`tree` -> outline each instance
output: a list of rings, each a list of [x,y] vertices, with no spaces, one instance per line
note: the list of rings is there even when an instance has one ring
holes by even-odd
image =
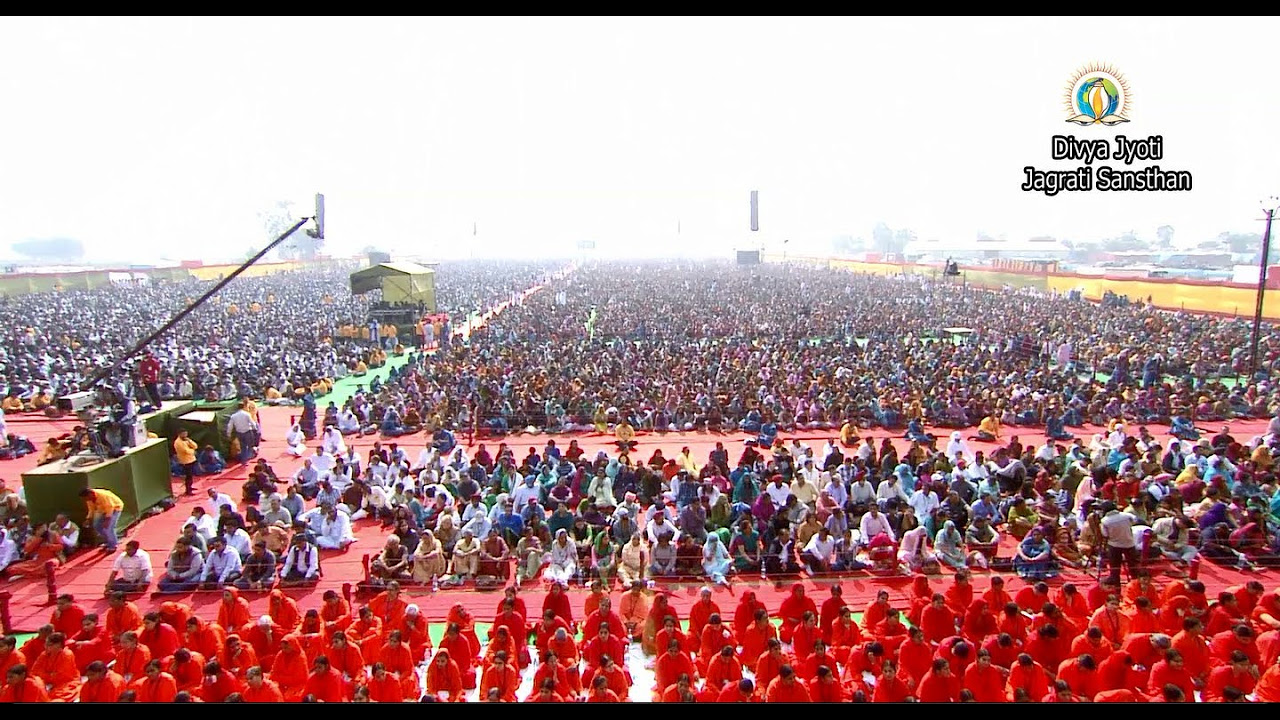
[[[1166,224],[1157,228],[1156,233],[1158,240],[1158,247],[1165,248],[1171,248],[1173,244],[1174,230],[1172,226]]]

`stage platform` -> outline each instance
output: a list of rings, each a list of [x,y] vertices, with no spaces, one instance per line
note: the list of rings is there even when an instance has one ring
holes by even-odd
[[[178,490],[175,509],[142,520],[126,534],[150,554],[158,577],[173,542],[194,505],[207,499],[204,489],[215,486],[239,501],[241,484],[247,479],[247,466],[233,466],[220,475],[197,478],[195,497],[181,497],[181,478],[170,478]],[[883,578],[863,573],[840,578],[761,579],[757,576],[738,579],[731,589],[716,588],[717,597],[753,590],[774,610],[793,582],[803,582],[810,590],[825,594],[825,586],[839,581],[851,606],[858,607],[872,600],[879,589],[888,589],[896,600],[906,600],[910,577]],[[288,590],[304,609],[320,607],[322,592],[363,580],[362,555],[379,552],[386,534],[370,519],[353,523],[358,540],[347,552],[322,552],[324,579],[319,587]],[[57,574],[57,591],[73,593],[88,609],[101,610],[106,606],[101,596],[113,560],[93,549],[74,556]],[[471,589],[452,589],[431,593],[430,588],[412,587],[407,592],[429,620],[442,621],[452,605],[460,602],[480,618],[492,617],[501,594]],[[645,460],[659,446],[669,458],[687,446],[701,463],[717,441],[723,442],[735,460],[746,434],[671,433],[638,435],[638,452]],[[5,586],[13,595],[10,608],[15,629],[31,631],[46,621],[51,608],[44,581],[23,579]],[[284,477],[301,463],[287,452],[283,439],[295,408],[265,407],[260,409],[264,439],[260,454]],[[612,449],[612,437],[590,433],[577,435],[512,435],[485,441],[491,452],[504,441],[521,457],[530,446],[541,449],[551,437],[563,448],[575,437],[588,453]],[[1271,569],[1245,574],[1204,562],[1199,573],[1211,593],[1231,585],[1258,578],[1271,588],[1277,584],[1280,572]],[[674,606],[683,610],[695,600],[700,581],[669,586]],[[1232,432],[1242,440],[1265,432],[1267,421],[1232,421]],[[218,593],[198,593],[174,597],[190,603],[198,610],[216,605]],[[426,437],[419,433],[394,439],[414,457],[425,444]],[[1024,443],[1040,443],[1043,430],[1006,428],[1006,436],[1018,435]],[[1071,582],[1090,587],[1095,579],[1082,572],[1066,572],[1051,584]],[[784,441],[796,437],[815,445],[835,435],[831,432],[808,432],[797,435],[783,434]],[[393,440],[374,437],[346,439],[364,455],[379,439],[385,447]],[[535,585],[525,590],[527,604],[541,606],[542,589]],[[578,613],[586,591],[574,587],[569,594]],[[249,595],[255,614],[265,607],[265,594]],[[988,573],[977,571],[973,583],[981,590],[989,586]],[[1150,430],[1163,442],[1168,442],[1167,427],[1150,426]],[[969,441],[972,450],[992,451],[994,444]],[[891,434],[881,430],[864,433],[878,442]],[[1088,427],[1073,430],[1087,438],[1100,429]],[[1006,574],[1013,589],[1022,587],[1022,581]],[[900,453],[909,443],[893,434]],[[145,598],[139,603],[148,608],[162,600]],[[946,575],[933,581],[940,587],[950,580]],[[2,473],[20,460],[0,466]]]

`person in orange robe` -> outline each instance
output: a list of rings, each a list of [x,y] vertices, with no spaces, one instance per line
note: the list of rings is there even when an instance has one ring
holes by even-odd
[[[199,690],[204,677],[204,667],[206,660],[202,654],[186,648],[179,648],[169,660],[167,671],[174,677],[179,692],[193,692]]]
[[[588,641],[584,634],[584,644],[581,651],[581,655],[588,671],[598,666],[605,655],[612,658],[617,657],[621,658],[626,657],[627,647],[622,636],[613,633],[608,624],[602,624],[599,628],[596,636]],[[590,682],[583,678],[584,685]]]
[[[209,623],[198,617],[192,617],[187,622],[185,635],[183,641],[183,646],[201,655],[207,659],[213,659],[220,656],[225,646],[226,636],[226,630],[220,625]]]
[[[755,691],[755,683],[749,679],[744,679],[735,685],[726,686],[720,693],[715,702],[724,703],[751,702],[760,702],[761,699]]]
[[[51,615],[49,623],[54,626],[54,631],[63,633],[64,637],[71,638],[81,631],[81,622],[87,613],[80,605],[75,602],[74,596],[67,594],[62,594],[57,597],[55,608]]]
[[[404,697],[417,697],[420,681],[411,649],[403,641],[400,631],[394,630],[388,636],[387,642],[380,650],[375,660],[384,666],[387,672],[394,677],[402,684]]]
[[[1186,595],[1176,595],[1166,600],[1158,615],[1161,632],[1169,635],[1173,635],[1181,631],[1184,620],[1196,616],[1192,598]]]
[[[460,674],[463,687],[467,689],[473,689],[478,685],[478,680],[474,665],[479,648],[478,643],[474,644],[467,636],[463,634],[458,623],[449,623],[439,649],[436,653],[437,658],[441,650],[446,651],[448,656],[456,665]]]
[[[0,703],[49,703],[50,699],[47,693],[43,682],[29,674],[26,665],[20,663],[11,667],[6,674],[4,684],[0,689]]]
[[[243,628],[240,633],[242,642],[252,645],[260,665],[269,668],[279,649],[281,642],[287,633],[267,615],[262,615],[253,626]]]
[[[792,586],[791,594],[782,601],[779,610],[779,614],[782,620],[778,633],[779,639],[784,643],[789,643],[796,628],[802,623],[805,611],[812,612],[816,618],[818,614],[818,608],[812,599],[806,596],[803,584],[797,583]]]
[[[393,580],[387,584],[386,590],[380,593],[371,600],[368,607],[379,620],[384,627],[394,627],[398,626],[407,607],[407,603],[401,596],[401,588],[399,583]]]
[[[821,631],[819,627],[817,614],[809,611],[805,611],[801,624],[794,629],[792,637],[792,653],[798,659],[803,659],[812,653],[814,644],[821,639]]]
[[[45,578],[48,571],[47,562],[54,561],[55,567],[62,565],[64,548],[57,531],[47,531],[42,534],[34,534],[26,541],[21,554],[29,559],[16,561],[5,568],[5,575],[11,578]]]
[[[449,701],[464,702],[464,691],[461,674],[457,664],[451,657],[450,650],[442,643],[441,647],[436,651],[427,669],[426,685],[427,693]]]
[[[353,620],[349,603],[335,591],[329,590],[324,593],[320,615],[327,632],[331,633],[344,631],[350,625]]]
[[[919,625],[927,642],[937,643],[956,633],[956,615],[948,605],[944,595],[940,593],[934,593],[929,605],[922,609],[920,616]]]
[[[1166,685],[1174,685],[1182,691],[1185,701],[1193,701],[1195,688],[1192,677],[1184,665],[1182,656],[1178,651],[1170,649],[1165,654],[1165,659],[1157,662],[1152,666],[1147,688],[1147,694],[1151,697],[1155,697],[1161,694]]]
[[[1256,699],[1261,702],[1273,703],[1280,702],[1280,664],[1272,664],[1260,676],[1254,689]],[[0,700],[4,695],[0,694]]]
[[[1251,627],[1246,624],[1236,625],[1233,629],[1218,633],[1209,640],[1210,664],[1216,667],[1230,664],[1232,654],[1237,651],[1243,652],[1253,665],[1260,667],[1268,667],[1275,662],[1275,658],[1269,658],[1270,662],[1265,662],[1258,646],[1256,637]]]
[[[360,648],[362,655],[367,658],[372,658],[382,644],[382,622],[367,605],[359,610],[357,619],[347,628],[345,632],[350,642]]]
[[[377,662],[372,667],[372,674],[366,683],[371,701],[381,703],[403,703],[406,697],[404,683],[389,672],[383,663]],[[412,695],[417,695],[416,686]]]
[[[294,632],[301,621],[301,616],[296,601],[286,595],[282,590],[275,589],[270,592],[268,600],[268,614],[275,623],[286,633]]]
[[[1018,656],[1024,651],[1024,644],[1006,633],[1002,633],[995,636],[989,637],[982,645],[982,649],[987,650],[991,655],[992,663],[998,667],[1008,670],[1016,664]]]
[[[500,613],[504,604],[509,600],[512,604],[515,612],[525,618],[530,618],[527,606],[523,598],[518,595],[518,587],[514,585],[509,585],[504,588],[503,598],[499,601],[496,613]],[[513,635],[517,634],[513,628]]]
[[[1211,637],[1221,632],[1230,630],[1243,622],[1247,622],[1247,616],[1240,611],[1238,601],[1235,594],[1228,592],[1221,592],[1218,596],[1218,601],[1211,605],[1208,615],[1204,622],[1204,631],[1206,635]]]
[[[79,702],[84,703],[114,703],[119,699],[120,695],[126,688],[126,684],[122,676],[107,668],[106,664],[100,661],[93,661],[85,671],[86,678],[80,689]]]
[[[852,648],[862,643],[864,639],[861,628],[852,618],[852,610],[847,606],[840,609],[838,616],[831,629],[831,641],[826,643],[830,652],[841,666],[845,663]]]
[[[1044,667],[1056,669],[1069,651],[1070,639],[1062,636],[1055,625],[1045,625],[1033,633],[1025,645],[1025,651]]]
[[[1265,593],[1265,587],[1261,582],[1253,580],[1243,584],[1227,587],[1226,591],[1235,595],[1240,611],[1247,617],[1251,614],[1253,609]]]
[[[778,675],[769,682],[765,695],[765,701],[772,703],[782,703],[813,702],[808,689],[796,676],[790,665],[783,665],[779,670]]]
[[[974,702],[985,703],[1004,702],[1005,696],[1006,672],[992,664],[991,652],[984,649],[978,651],[976,661],[965,669],[963,676],[963,687],[973,692]]]
[[[1013,597],[1005,589],[1005,585],[1003,577],[996,575],[991,577],[990,582],[990,587],[983,593],[982,598],[986,602],[988,607],[994,612],[1003,608],[1009,603],[1014,601]]]
[[[707,663],[706,678],[706,687],[718,692],[730,685],[736,685],[743,677],[743,670],[741,662],[737,658],[732,646],[726,645]]]
[[[143,629],[143,616],[134,602],[126,600],[124,592],[115,591],[109,597],[109,606],[103,621],[105,630],[114,643],[118,643],[120,636],[125,632],[132,631],[136,632]]]
[[[1190,616],[1183,621],[1183,630],[1172,637],[1171,642],[1171,648],[1178,651],[1182,658],[1186,670],[1197,683],[1202,683],[1207,680],[1210,664],[1210,652],[1207,641],[1202,632],[1202,625],[1199,619]]]
[[[50,635],[46,642],[45,650],[30,666],[30,675],[44,682],[50,699],[54,702],[73,702],[78,698],[81,682],[81,675],[73,652],[66,647],[66,637],[61,633],[55,632]]]
[[[975,596],[975,591],[970,579],[968,571],[960,570],[954,574],[952,583],[948,587],[944,594],[948,606],[956,617],[962,617],[973,603]]]
[[[1237,650],[1232,653],[1229,664],[1216,667],[1210,672],[1208,680],[1202,693],[1202,702],[1222,702],[1224,698],[1224,692],[1227,687],[1233,687],[1245,694],[1253,693],[1258,681],[1257,670],[1246,654]]]
[[[152,658],[150,651],[146,646],[140,644],[137,633],[130,631],[122,635],[113,668],[123,676],[128,684],[145,674],[146,665]]]
[[[614,690],[610,688],[608,680],[603,676],[599,676],[594,679],[591,689],[587,697],[586,703],[598,703],[602,702],[617,703],[622,701],[620,697]]]
[[[297,635],[291,634],[284,637],[269,669],[270,680],[274,682],[286,702],[296,702],[301,700],[309,674],[309,668],[314,666],[313,662],[309,663]]]
[[[546,650],[549,641],[560,627],[568,631],[572,630],[568,622],[554,615],[554,612],[550,610],[545,610],[541,621],[535,625],[535,647],[540,653]]]
[[[398,626],[391,629],[399,630],[404,641],[412,652],[415,664],[420,664],[425,660],[427,652],[432,648],[432,643],[429,633],[429,624],[416,604],[409,604]]]
[[[1171,599],[1181,596],[1187,597],[1191,602],[1191,606],[1197,609],[1197,615],[1202,615],[1208,612],[1208,601],[1204,584],[1197,580],[1192,580],[1188,578],[1170,582],[1163,592],[1161,602],[1155,609],[1161,610]]]
[[[510,664],[518,673],[527,664],[523,661],[521,649],[526,649],[527,645],[518,644],[509,629],[505,626],[500,626],[497,630],[495,635],[490,641],[486,649],[486,653],[481,665],[487,666],[492,665],[497,652],[505,652],[511,660]]]
[[[998,634],[998,628],[996,618],[989,610],[985,600],[980,598],[974,600],[964,614],[961,633],[967,639],[976,645],[981,645],[987,637]]]
[[[565,587],[562,583],[554,582],[549,587],[543,601],[542,608],[543,614],[550,610],[556,617],[565,621],[571,628],[575,625],[572,607],[568,596],[565,592]]]
[[[1059,632],[1060,637],[1064,638],[1068,647],[1071,639],[1083,632],[1088,623],[1077,626],[1055,603],[1050,602],[1044,605],[1041,612],[1032,618],[1031,629],[1036,630],[1046,625],[1054,625]]]
[[[893,653],[907,639],[908,629],[901,621],[899,612],[895,609],[891,609],[884,619],[876,625],[872,632],[873,637],[883,646],[886,653]]]
[[[721,609],[713,599],[713,594],[711,588],[705,586],[700,589],[698,601],[694,603],[689,612],[688,633],[690,637],[696,639],[701,637],[703,627],[706,625],[712,615],[723,615]]]
[[[581,679],[579,670],[580,658],[578,648],[567,628],[558,627],[554,635],[548,640],[546,652],[552,653],[563,670],[572,695],[576,696],[582,693]]]
[[[330,667],[334,670],[349,683],[364,676],[365,659],[359,647],[352,643],[344,632],[339,632],[334,634],[330,640],[330,649],[316,657],[324,656],[329,662]],[[315,660],[311,660],[313,669]]]
[[[682,652],[693,653],[698,649],[688,636],[679,629],[678,622],[672,616],[668,616],[663,619],[663,625],[656,635],[654,642],[656,647],[665,650],[673,640],[678,643]]]
[[[930,670],[934,656],[934,647],[926,641],[923,631],[918,627],[912,627],[908,632],[908,640],[899,646],[896,655],[896,659],[899,670],[903,675],[911,680],[913,684],[918,684],[925,674]]]
[[[1033,614],[1041,612],[1044,604],[1051,600],[1047,583],[1038,582],[1031,585],[1024,586],[1016,594],[1013,601],[1023,610]],[[1032,695],[1033,699],[1042,696]]]
[[[516,702],[516,693],[521,681],[519,670],[508,663],[508,654],[504,651],[499,651],[493,656],[492,663],[485,670],[481,679],[480,688],[480,697],[487,697],[491,690],[496,690],[503,702]]]
[[[686,702],[696,702],[697,700],[691,680],[687,674],[681,674],[675,683],[668,686],[660,692],[655,689],[654,694],[657,702],[671,703]]]
[[[1122,598],[1125,609],[1132,608],[1138,596],[1146,596],[1154,607],[1159,607],[1163,598],[1160,588],[1156,586],[1149,574],[1143,572],[1126,584],[1124,588]]]
[[[1048,676],[1043,666],[1035,661],[1028,653],[1022,653],[1010,671],[1005,690],[1006,699],[1010,701],[1015,700],[1015,690],[1023,690],[1030,698],[1042,698],[1048,691]]]
[[[897,703],[904,702],[913,695],[911,683],[899,673],[896,663],[892,658],[884,659],[871,699],[874,703]]]
[[[206,662],[203,671],[204,677],[198,694],[202,701],[208,703],[223,703],[228,696],[241,692],[242,684],[236,676],[222,667],[218,659],[213,659]]]
[[[1144,596],[1138,596],[1133,609],[1128,613],[1130,618],[1130,633],[1153,633],[1160,632],[1161,625],[1158,615],[1153,611],[1150,600]]]
[[[757,683],[763,686],[767,687],[770,682],[775,679],[783,666],[789,666],[795,661],[792,657],[783,651],[781,643],[775,637],[768,641],[767,647],[757,658],[754,665],[754,676]]]
[[[915,694],[920,703],[958,702],[961,685],[959,678],[952,675],[950,665],[945,659],[938,658],[933,661],[930,670],[926,672],[920,681]]]
[[[320,702],[333,703],[342,702],[348,699],[347,685],[342,676],[337,671],[330,667],[327,657],[321,656],[316,659],[313,671],[310,675],[304,687],[304,696],[310,695]]]
[[[634,640],[643,640],[644,625],[651,609],[651,604],[642,581],[637,580],[633,582],[628,591],[623,593],[618,603],[617,614],[623,625],[625,635]],[[612,603],[602,602],[597,610],[598,614],[607,607],[612,608]],[[653,654],[650,647],[641,646],[647,654]],[[588,617],[587,628],[593,627],[594,623]]]
[[[115,661],[116,656],[112,641],[98,621],[98,615],[91,613],[82,618],[80,631],[71,637],[68,646],[76,657],[77,666],[83,671],[90,664],[98,660],[108,665]]]
[[[288,701],[283,692],[275,680],[266,678],[262,668],[254,666],[246,674],[246,680],[244,688],[241,693],[244,703],[280,703]]]
[[[308,609],[304,614],[301,622],[298,628],[294,633],[297,637],[307,659],[308,666],[312,665],[316,656],[326,651],[329,646],[331,638],[320,618],[319,611],[315,609]]]
[[[175,678],[171,674],[162,671],[162,665],[160,660],[156,659],[148,662],[144,670],[143,675],[134,680],[128,687],[136,693],[137,702],[156,703],[167,703],[172,702],[178,692]]]
[[[607,687],[611,690],[620,698],[628,698],[630,693],[631,681],[626,671],[609,656],[607,655],[601,658],[600,665],[583,673],[583,686],[589,685],[594,689],[596,680],[601,677],[605,679]]]
[[[1119,648],[1130,632],[1129,618],[1120,611],[1121,604],[1119,596],[1113,595],[1107,598],[1105,605],[1094,612],[1089,622],[1090,627],[1096,627],[1101,630],[1104,638],[1112,644],[1113,648]]]
[[[0,677],[4,677],[10,668],[20,664],[25,665],[26,661],[25,657],[20,650],[17,649],[17,642],[15,637],[11,635],[0,636]]]
[[[1067,583],[1053,592],[1053,602],[1077,627],[1086,627],[1091,614],[1086,600],[1073,583]]]
[[[527,629],[526,617],[515,611],[515,604],[513,600],[507,600],[502,603],[502,609],[495,617],[489,632],[489,636],[491,640],[495,637],[500,629],[505,629],[509,637],[513,640],[517,638],[526,639]],[[517,653],[513,654],[519,667],[524,667],[531,664],[531,658],[528,653],[526,645],[517,643]]]
[[[655,699],[659,699],[666,688],[674,684],[681,675],[688,675],[693,681],[698,678],[696,667],[690,658],[682,649],[678,640],[673,639],[669,643],[666,651],[658,656],[655,665],[654,676],[655,684],[654,689]]]
[[[759,657],[769,646],[771,640],[778,639],[778,631],[769,621],[767,613],[762,610],[756,610],[755,623],[746,627],[738,634],[741,645],[740,658],[745,662]]]
[[[237,632],[252,621],[252,614],[248,601],[240,596],[240,590],[234,587],[228,587],[223,589],[216,619],[217,624],[228,631],[228,633]]]
[[[562,703],[573,701],[567,699],[555,691],[556,683],[555,679],[547,678],[539,685],[535,683],[535,688],[525,700],[526,703]]]
[[[906,614],[907,621],[913,625],[919,625],[921,614],[925,608],[931,604],[934,593],[930,585],[929,578],[924,575],[915,575],[912,580],[912,586],[909,599],[909,608]]]
[[[1108,597],[1112,595],[1122,596],[1122,591],[1119,583],[1104,577],[1100,581],[1090,588],[1086,594],[1086,601],[1091,613],[1104,605]]]
[[[551,650],[541,653],[541,662],[535,672],[532,683],[534,689],[533,694],[537,694],[547,681],[551,682],[553,691],[558,695],[572,700],[576,698],[576,693],[570,685],[565,667]],[[527,696],[526,701],[532,699]]]
[[[584,601],[583,616],[584,618],[589,616],[597,610],[599,603],[601,599],[608,596],[606,592],[603,583],[598,579],[594,579],[590,585],[590,592]]]
[[[818,669],[825,666],[838,673],[839,665],[834,656],[829,653],[826,644],[819,639],[815,641],[813,651],[805,658],[792,667],[801,679],[806,682],[813,680],[817,675]]]
[[[1090,655],[1084,654],[1080,656],[1064,659],[1060,664],[1057,671],[1057,678],[1067,682],[1072,691],[1081,698],[1091,700],[1097,693],[1101,691],[1100,680],[1097,669],[1097,661]]]
[[[241,641],[239,634],[231,634],[227,638],[222,654],[218,658],[223,669],[233,674],[237,679],[242,681],[247,671],[251,667],[260,665],[256,652],[251,644]]]
[[[936,657],[947,660],[951,667],[951,673],[959,682],[968,666],[976,661],[976,647],[960,636],[953,636],[943,641],[938,647]]]
[[[768,613],[766,606],[759,601],[754,591],[745,591],[735,609],[733,617],[733,632],[740,637],[743,632],[755,622],[755,614],[757,610],[764,610]]]
[[[152,658],[162,659],[167,658],[181,646],[181,640],[176,630],[168,624],[163,622],[158,612],[149,612],[144,617],[144,628],[138,635],[139,643],[147,647]]]
[[[721,616],[716,612],[708,617],[696,639],[697,643],[697,664],[699,671],[705,673],[708,663],[719,654],[722,648],[728,646],[736,649],[738,643],[733,632],[722,620]],[[690,641],[696,640],[691,636]]]
[[[1087,654],[1094,658],[1099,663],[1106,659],[1115,650],[1110,642],[1106,640],[1100,628],[1096,627],[1089,627],[1084,632],[1073,639],[1069,651],[1071,657],[1076,658],[1083,654]]]
[[[158,610],[162,622],[166,623],[181,635],[187,627],[188,620],[194,615],[191,607],[185,603],[173,601],[165,601],[160,604]]]

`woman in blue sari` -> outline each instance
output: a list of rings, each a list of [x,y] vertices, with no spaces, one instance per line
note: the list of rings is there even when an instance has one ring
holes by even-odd
[[[1031,580],[1042,580],[1056,577],[1059,571],[1056,561],[1053,557],[1050,544],[1045,538],[1042,528],[1035,527],[1020,544],[1014,560],[1014,568],[1018,575],[1024,579]]]

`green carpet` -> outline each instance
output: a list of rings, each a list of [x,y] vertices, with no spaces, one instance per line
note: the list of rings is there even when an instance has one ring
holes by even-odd
[[[329,394],[317,399],[318,408],[322,409],[331,401],[340,408],[352,397],[356,394],[358,386],[363,386],[367,389],[374,379],[378,378],[385,382],[392,369],[404,366],[408,361],[408,351],[406,354],[398,357],[394,356],[389,356],[386,363],[381,367],[370,370],[363,375],[359,376],[350,375],[335,382],[332,390]]]

